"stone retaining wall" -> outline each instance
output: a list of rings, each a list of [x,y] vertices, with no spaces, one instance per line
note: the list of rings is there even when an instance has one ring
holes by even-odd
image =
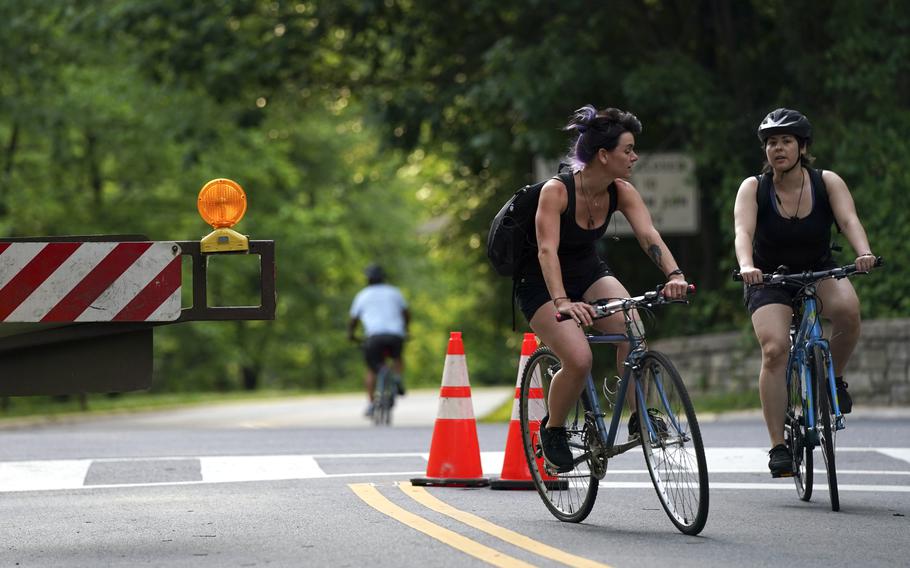
[[[750,330],[746,332],[733,332],[676,338],[652,342],[652,348],[670,355],[691,391],[733,392],[744,389],[756,389],[760,363],[760,354],[757,341]],[[854,399],[859,404],[902,405],[910,404],[910,319],[863,321],[861,338],[844,375]]]

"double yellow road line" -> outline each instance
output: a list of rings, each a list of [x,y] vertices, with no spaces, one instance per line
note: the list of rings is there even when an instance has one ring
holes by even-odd
[[[373,483],[349,484],[353,492],[370,506],[388,516],[443,543],[489,564],[503,568],[529,567],[533,565],[470,539],[408,511],[393,503],[381,494]],[[399,482],[398,486],[406,495],[427,508],[447,516],[517,547],[542,557],[574,567],[595,568],[610,568],[609,565],[593,561],[558,549],[497,525],[475,515],[455,508],[431,495],[426,489]]]

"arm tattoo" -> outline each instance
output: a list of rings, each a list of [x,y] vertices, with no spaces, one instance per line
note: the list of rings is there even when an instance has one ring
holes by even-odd
[[[657,244],[653,244],[648,247],[648,253],[652,260],[657,266],[657,267],[662,269],[662,253],[660,248]]]

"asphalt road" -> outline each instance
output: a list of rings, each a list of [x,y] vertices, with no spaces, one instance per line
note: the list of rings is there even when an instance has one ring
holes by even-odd
[[[0,429],[0,566],[463,566],[582,565],[583,558],[616,567],[665,564],[676,566],[894,566],[910,564],[910,412],[899,409],[856,409],[837,441],[842,512],[831,512],[822,469],[816,473],[816,494],[809,503],[799,501],[790,480],[771,480],[766,471],[766,438],[757,413],[701,417],[711,476],[711,510],[705,532],[694,538],[677,533],[659,506],[639,452],[631,452],[613,459],[591,516],[581,525],[559,523],[548,513],[535,492],[455,488],[414,489],[407,480],[425,474],[436,412],[435,392],[413,392],[402,401],[394,428],[373,428],[362,417],[361,397],[302,399],[14,426]],[[477,424],[484,476],[495,478],[501,471],[507,432],[506,424]],[[478,416],[512,396],[512,389],[475,391],[474,411]]]

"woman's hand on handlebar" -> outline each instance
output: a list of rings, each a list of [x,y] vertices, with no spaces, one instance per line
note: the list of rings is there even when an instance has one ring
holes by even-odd
[[[673,300],[685,299],[689,290],[689,284],[684,277],[671,277],[661,289],[660,293],[666,298]]]
[[[562,315],[562,319],[573,319],[578,325],[588,326],[592,325],[596,314],[595,308],[586,302],[576,302],[566,298],[554,300],[554,305],[558,313]]]
[[[868,253],[863,255],[856,257],[855,261],[856,271],[859,272],[870,272],[872,268],[876,266],[877,258],[874,254]]]
[[[749,286],[754,285],[762,284],[764,276],[761,270],[752,266],[745,266],[740,268],[739,275],[744,283]]]

